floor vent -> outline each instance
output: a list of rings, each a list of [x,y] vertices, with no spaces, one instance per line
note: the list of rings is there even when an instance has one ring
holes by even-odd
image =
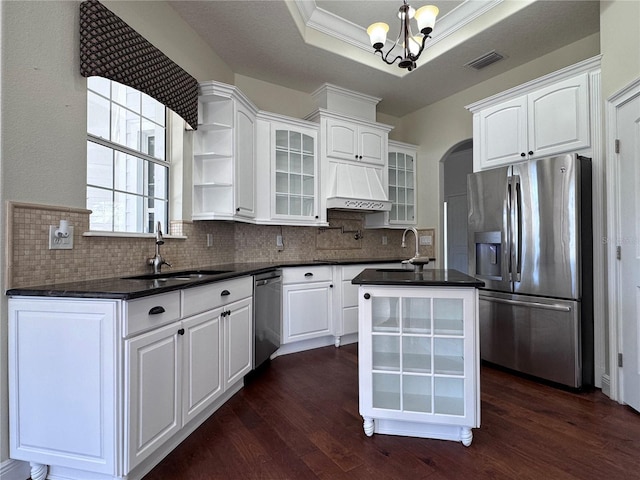
[[[495,51],[491,51],[465,64],[464,66],[479,70],[488,66],[504,58],[504,56],[500,54]]]

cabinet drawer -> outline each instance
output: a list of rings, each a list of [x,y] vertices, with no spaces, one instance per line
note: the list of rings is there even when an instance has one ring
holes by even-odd
[[[283,268],[283,284],[306,283],[325,281],[332,281],[332,266],[311,266],[307,267],[303,267]]]
[[[125,312],[124,316],[123,335],[127,337],[151,328],[155,328],[179,319],[180,317],[180,292],[176,291],[142,298],[125,302],[124,306]]]
[[[201,286],[183,290],[182,293],[183,317],[187,317],[202,312],[252,296],[253,286],[253,280],[251,276],[213,283]]]

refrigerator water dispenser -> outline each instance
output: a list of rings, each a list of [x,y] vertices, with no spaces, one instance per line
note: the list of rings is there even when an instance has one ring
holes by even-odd
[[[501,260],[502,238],[500,230],[492,232],[476,232],[474,236],[476,255],[476,276],[489,277],[497,279],[501,279]]]

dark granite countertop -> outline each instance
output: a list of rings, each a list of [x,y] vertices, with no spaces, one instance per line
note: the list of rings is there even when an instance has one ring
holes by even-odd
[[[412,270],[392,269],[372,269],[370,268],[363,271],[352,280],[352,284],[365,285],[410,286],[437,286],[460,287],[480,287],[484,286],[484,282],[456,270],[450,269],[425,269],[419,273]]]
[[[7,296],[36,296],[59,297],[125,299],[132,299],[183,289],[234,278],[262,273],[278,268],[317,265],[343,265],[399,262],[401,259],[378,259],[360,259],[326,260],[320,259],[305,261],[233,263],[206,266],[185,270],[165,270],[163,274],[176,275],[181,271],[196,272],[223,272],[214,274],[203,274],[201,278],[182,279],[178,276],[168,277],[161,280],[151,278],[137,279],[128,276],[44,285],[13,288],[6,291]]]

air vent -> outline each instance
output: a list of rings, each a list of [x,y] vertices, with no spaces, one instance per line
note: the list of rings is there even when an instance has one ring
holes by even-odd
[[[491,51],[465,64],[464,66],[479,70],[488,66],[504,58],[503,56],[495,51]]]

